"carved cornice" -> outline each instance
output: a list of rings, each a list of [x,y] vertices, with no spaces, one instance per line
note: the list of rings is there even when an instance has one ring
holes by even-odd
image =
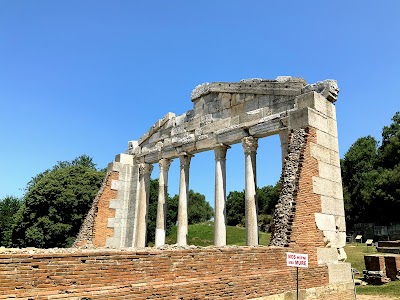
[[[247,137],[244,137],[242,140],[242,144],[245,154],[251,154],[252,152],[256,152],[258,147],[258,138],[255,138],[251,136]]]

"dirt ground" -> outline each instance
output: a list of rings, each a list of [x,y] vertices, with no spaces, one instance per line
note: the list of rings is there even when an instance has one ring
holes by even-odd
[[[357,300],[396,300],[400,299],[399,297],[393,297],[379,296],[363,295],[357,295]]]

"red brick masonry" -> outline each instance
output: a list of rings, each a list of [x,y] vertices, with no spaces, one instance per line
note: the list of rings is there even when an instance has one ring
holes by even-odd
[[[286,267],[286,252],[294,250],[287,248],[257,247],[229,247],[225,248],[210,248],[183,250],[143,250],[139,251],[123,250],[78,250],[72,253],[40,254],[0,254],[0,299],[11,299],[15,297],[19,299],[55,299],[81,297],[93,299],[209,299],[246,299],[281,293],[295,288],[295,268]],[[326,267],[314,267],[300,270],[300,289],[325,285],[327,281]]]

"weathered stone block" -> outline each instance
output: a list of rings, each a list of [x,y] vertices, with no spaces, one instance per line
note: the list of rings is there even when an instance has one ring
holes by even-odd
[[[338,199],[343,199],[343,193],[342,186],[340,182],[336,182],[326,179],[318,177],[313,177],[313,189],[314,193]]]
[[[112,180],[111,183],[111,188],[112,190],[116,190],[120,189],[120,184],[119,180]]]
[[[351,264],[349,263],[345,263],[342,262],[338,263],[332,263],[328,264],[329,282],[330,284],[352,282],[351,268]]]
[[[319,173],[319,177],[331,180],[337,182],[341,183],[341,172],[340,167],[321,161],[318,162]]]
[[[245,113],[239,115],[239,123],[242,124],[250,122],[258,122],[262,117],[262,111],[259,109]]]
[[[342,248],[345,246],[346,242],[346,232],[332,231],[324,230],[323,233],[327,247],[338,248]]]
[[[325,196],[321,196],[321,203],[322,213],[327,214],[329,214],[339,216],[343,216],[345,215],[344,208],[344,203],[342,199],[338,199],[331,197]]]
[[[336,230],[342,231],[342,232],[346,231],[346,226],[345,217],[343,216],[335,216],[335,222]]]
[[[249,128],[249,132],[251,136],[254,136],[259,138],[261,137],[265,137],[271,135],[276,134],[281,130],[280,121],[281,120],[272,119],[274,120],[267,121],[263,123],[260,123]]]
[[[134,160],[132,155],[122,153],[115,156],[115,162],[120,162],[118,163],[124,164],[133,165]]]
[[[216,146],[218,142],[214,135],[205,139],[197,140],[195,144],[195,146],[197,150],[210,149]]]
[[[336,229],[335,223],[335,219],[333,215],[322,214],[320,213],[315,213],[315,221],[318,229],[323,230],[335,231]]]
[[[253,111],[258,109],[260,108],[259,105],[258,99],[254,99],[244,102],[244,111],[247,112]]]
[[[314,92],[310,92],[310,93],[300,95],[296,97],[296,105],[298,109],[303,109],[301,108],[309,107],[314,109],[331,118],[336,120],[336,111],[335,106],[324,97],[318,93]]]
[[[339,152],[338,141],[337,137],[335,137],[320,130],[317,130],[317,144],[318,144],[329,149],[334,151]]]
[[[339,258],[338,254],[338,250],[335,248],[317,248],[317,256],[318,264],[321,265],[325,265],[329,263],[334,263],[338,262],[338,258]]]
[[[218,143],[220,143],[229,145],[235,143],[236,143],[242,140],[242,138],[243,138],[248,135],[243,128],[233,128],[233,129],[220,133],[218,132],[217,131],[216,136]]]
[[[244,107],[243,103],[239,104],[238,104],[234,106],[232,106],[231,111],[231,117],[237,116],[244,113]]]
[[[331,149],[329,149],[323,146],[313,143],[311,143],[310,152],[311,150],[311,155],[317,159],[318,160],[335,166],[340,167],[340,159],[338,151],[335,151]]]

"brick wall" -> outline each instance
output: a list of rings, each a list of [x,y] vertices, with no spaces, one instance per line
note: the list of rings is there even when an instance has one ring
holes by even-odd
[[[108,177],[106,185],[100,197],[97,207],[96,212],[96,216],[94,220],[92,242],[95,247],[104,247],[106,244],[106,239],[113,236],[113,228],[107,227],[108,219],[115,217],[115,210],[110,207],[110,201],[117,198],[117,191],[111,189],[112,180],[118,180],[119,172],[112,171]]]
[[[0,255],[0,299],[16,298],[33,299],[55,299],[81,297],[96,299],[156,299],[160,298],[177,299],[250,299],[295,289],[295,268],[286,267],[286,248],[256,247],[228,247],[224,248],[215,248],[180,250],[147,250],[133,251],[77,250],[72,253],[26,254]],[[300,289],[325,285],[327,275],[325,267],[315,267],[300,270]]]

